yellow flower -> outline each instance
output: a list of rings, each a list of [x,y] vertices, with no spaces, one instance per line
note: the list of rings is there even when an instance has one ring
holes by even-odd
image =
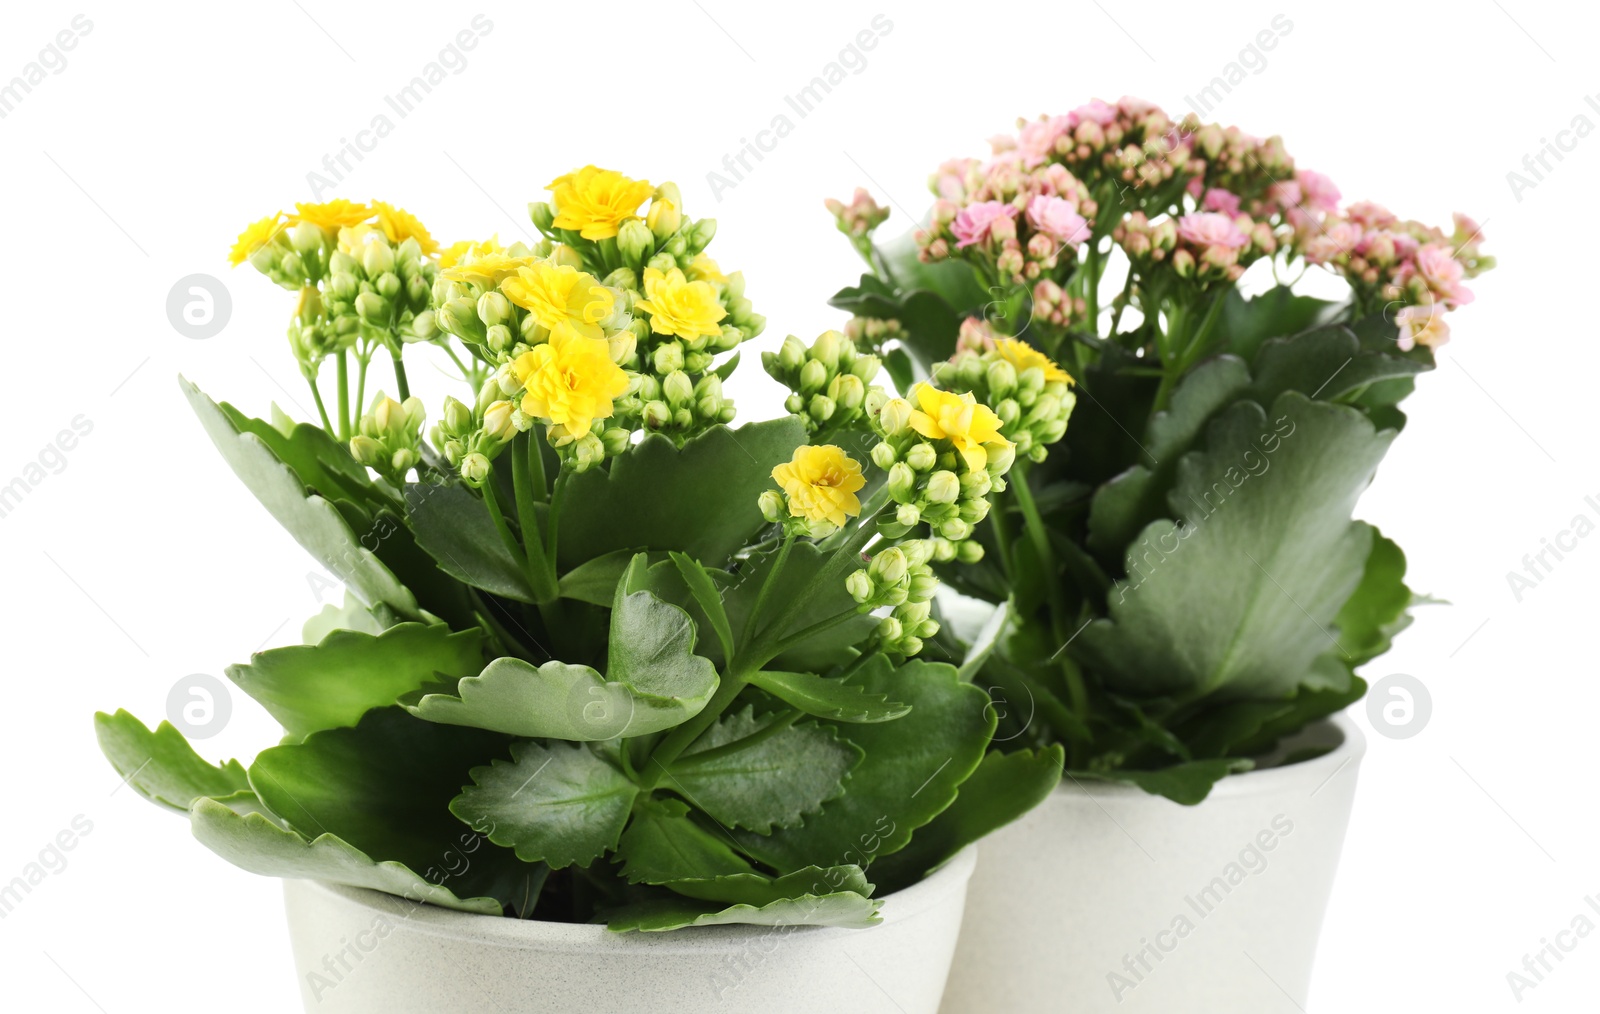
[[[547,188],[552,192],[556,216],[553,223],[556,228],[578,230],[583,238],[593,240],[615,237],[622,221],[635,216],[640,205],[653,194],[654,188],[646,181],[635,181],[619,173],[590,165],[555,179]]]
[[[409,238],[415,238],[424,255],[430,255],[439,248],[439,244],[417,218],[405,210],[381,201],[374,200],[371,205],[377,216],[377,224],[391,243],[399,245]]]
[[[722,332],[718,322],[728,314],[721,304],[714,287],[706,281],[688,281],[680,269],[674,268],[665,274],[654,268],[646,268],[644,274],[645,299],[638,301],[638,308],[650,314],[653,333],[675,335],[688,341],[700,336],[717,336]]]
[[[687,275],[691,280],[723,284],[728,283],[728,278],[720,269],[716,261],[702,252],[694,258],[690,263]]]
[[[230,265],[236,266],[248,259],[259,249],[272,241],[284,227],[282,211],[278,211],[251,224],[239,235],[229,254]]]
[[[464,240],[455,242],[441,250],[439,256],[439,264],[442,269],[451,268],[470,257],[479,257],[493,253],[505,253],[504,248],[498,243],[497,234],[484,241],[476,241]]]
[[[1064,382],[1070,384],[1074,383],[1073,378],[1050,359],[1027,343],[1011,338],[997,338],[994,345],[996,351],[1003,359],[1011,364],[1019,374],[1032,367],[1039,367],[1042,371],[1046,382]]]
[[[856,493],[866,484],[860,465],[836,445],[803,445],[796,449],[790,462],[778,465],[771,474],[787,496],[790,515],[812,521],[828,521],[842,528],[848,516],[860,515],[861,505]]]
[[[480,256],[465,258],[440,274],[449,281],[496,286],[522,268],[538,263],[538,258],[531,256],[513,256],[504,252],[489,252]]]
[[[513,373],[525,388],[521,403],[522,411],[529,416],[546,419],[577,437],[588,432],[594,420],[612,416],[614,399],[625,392],[629,382],[624,371],[611,360],[607,342],[583,336],[564,326],[555,329],[548,341],[519,356],[511,364]]]
[[[358,259],[362,256],[364,247],[371,243],[383,243],[387,246],[387,236],[377,227],[370,224],[357,224],[359,225],[341,227],[338,231],[337,247],[340,251]]]
[[[343,227],[357,225],[371,217],[372,211],[368,206],[356,204],[345,199],[339,198],[328,202],[319,204],[296,203],[296,213],[288,217],[290,225],[308,222],[331,232]]]
[[[568,265],[555,265],[545,260],[519,268],[514,276],[505,278],[500,284],[501,290],[510,301],[529,311],[540,325],[553,331],[564,324],[587,338],[598,339],[604,336],[599,323],[612,315],[614,308],[614,296],[611,290],[599,284],[593,276]]]
[[[1000,434],[1000,419],[987,406],[978,404],[971,393],[959,394],[938,390],[926,383],[919,383],[912,393],[920,409],[912,412],[910,422],[915,431],[930,439],[949,439],[958,453],[964,458],[969,470],[976,471],[986,466],[987,454],[983,444],[1010,445]]]

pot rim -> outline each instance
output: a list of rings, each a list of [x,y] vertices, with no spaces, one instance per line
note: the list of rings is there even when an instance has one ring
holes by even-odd
[[[1268,757],[1278,756],[1300,745],[1326,744],[1331,735],[1337,735],[1340,741],[1324,754],[1289,764],[1277,764],[1228,775],[1216,783],[1200,806],[1215,798],[1239,798],[1280,791],[1290,784],[1313,781],[1320,787],[1348,766],[1358,766],[1367,749],[1367,737],[1343,710],[1312,723],[1283,741]],[[1134,799],[1141,797],[1170,802],[1135,785],[1115,781],[1079,778],[1067,775],[1054,791],[1058,795],[1088,795],[1105,798]]]
[[[677,953],[744,944],[752,936],[800,931],[810,934],[846,935],[877,929],[915,918],[943,903],[954,893],[964,893],[976,864],[976,845],[968,845],[927,877],[912,886],[882,897],[881,922],[873,927],[855,928],[798,925],[734,924],[656,932],[614,932],[600,924],[580,924],[484,915],[415,902],[376,890],[307,879],[284,881],[285,892],[299,890],[333,896],[343,903],[401,922],[412,932],[484,946],[561,951]]]

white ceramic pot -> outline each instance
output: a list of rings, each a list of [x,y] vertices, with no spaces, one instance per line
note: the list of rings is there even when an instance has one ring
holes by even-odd
[[[291,941],[306,1010],[323,1014],[638,1014],[701,1010],[771,1014],[818,1011],[838,1014],[936,1014],[961,922],[967,883],[975,866],[975,850],[969,847],[927,880],[884,898],[881,925],[859,930],[813,927],[722,926],[655,933],[613,933],[600,926],[517,920],[455,912],[373,891],[302,880],[284,882]]]
[[[1365,739],[1343,715],[1308,729],[1285,748],[1339,744],[1330,752],[1308,761],[1256,770],[1224,779],[1198,806],[1185,807],[1127,786],[1068,780],[1038,808],[982,841],[942,1014],[1021,1012],[1193,1014],[1303,1014],[1316,945],[1348,823]]]

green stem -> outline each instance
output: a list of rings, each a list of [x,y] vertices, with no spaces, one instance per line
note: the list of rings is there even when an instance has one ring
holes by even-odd
[[[482,485],[485,504],[488,508],[494,526],[502,541],[515,560],[523,555],[523,549],[510,529],[499,503],[494,474],[492,470]]]
[[[852,609],[812,624],[793,634],[786,637],[770,649],[771,658],[763,661],[763,665],[799,644],[825,631],[861,615],[859,611]]]
[[[786,533],[772,567],[758,591],[758,595],[743,632],[742,640],[748,643],[756,633],[765,604],[770,593],[786,564],[796,538],[794,533]]]
[[[405,402],[410,396],[407,376],[400,351],[392,348],[391,351],[398,393],[398,400]],[[363,371],[366,364],[363,363]]]
[[[712,699],[700,713],[672,730],[652,754],[651,760],[655,765],[655,771],[646,773],[644,786],[647,790],[654,787],[661,775],[694,741],[716,722],[747,685],[743,669],[737,669],[730,665]]]
[[[351,437],[349,376],[348,363],[348,354],[346,350],[341,350],[338,355],[337,366],[339,433],[341,439],[348,442]]]
[[[337,436],[336,432],[330,420],[316,381],[312,376],[306,376],[307,382],[312,392],[317,409],[322,422],[323,429],[331,436]]]
[[[535,503],[533,464],[538,461],[539,449],[535,438],[531,432],[517,433],[509,452],[512,456],[514,493],[523,543],[523,556],[529,581],[534,593],[536,603],[542,607],[556,597],[556,582],[554,572],[547,558],[537,522]],[[538,472],[539,492],[543,492],[542,461]]]
[[[370,359],[370,353],[357,355],[358,369],[356,393],[354,405],[358,414],[364,404],[364,392],[368,366]]]

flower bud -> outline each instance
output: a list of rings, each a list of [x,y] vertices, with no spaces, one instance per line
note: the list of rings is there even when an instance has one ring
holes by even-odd
[[[885,470],[889,469],[896,461],[896,454],[893,446],[885,442],[880,442],[873,447],[870,456],[874,464],[879,468]]]
[[[762,515],[769,523],[780,523],[788,514],[787,507],[783,495],[774,490],[767,490],[760,495],[758,502]]]
[[[937,453],[930,443],[919,441],[908,450],[905,456],[905,462],[918,472],[928,471],[937,464]]]
[[[670,423],[672,414],[670,407],[663,401],[656,400],[647,401],[642,412],[642,421],[647,428],[655,430],[663,429]]]
[[[490,472],[490,463],[488,458],[480,453],[474,452],[466,455],[462,458],[460,466],[460,473],[464,481],[473,486],[477,486],[487,479]]]
[[[442,417],[443,424],[446,431],[452,434],[463,434],[472,428],[473,418],[471,410],[463,403],[451,396],[446,396],[444,403]]]
[[[829,386],[828,394],[841,409],[852,412],[861,407],[865,399],[866,388],[861,379],[853,374],[847,373],[836,376]]]
[[[675,409],[685,406],[694,400],[694,385],[681,369],[668,374],[662,382],[662,391],[668,405]]]
[[[665,376],[684,369],[684,352],[682,344],[677,341],[669,341],[657,347],[654,351],[652,361],[655,371],[660,375]]]
[[[497,324],[488,328],[485,334],[485,343],[493,352],[504,352],[511,348],[515,340],[509,327],[503,324]],[[530,315],[529,320],[533,319]]]
[[[364,244],[361,260],[363,269],[368,278],[374,278],[393,271],[395,266],[394,250],[385,242],[370,242]]]
[[[516,432],[512,419],[514,406],[508,400],[494,401],[484,412],[484,433],[504,443],[510,441]]]
[[[928,569],[913,575],[908,585],[908,600],[914,602],[924,602],[931,599],[940,583],[938,578]],[[981,551],[981,543],[973,542],[963,542],[963,546],[970,544],[977,545]]]
[[[992,487],[992,481],[986,469],[964,473],[961,477],[961,488],[963,496],[969,498],[982,498],[987,496]]]
[[[657,240],[665,241],[669,237],[676,233],[682,221],[682,217],[675,202],[662,196],[658,193],[657,197],[652,203],[647,214],[646,223],[650,231]]]
[[[350,445],[350,453],[360,464],[371,467],[377,465],[385,456],[384,446],[377,440],[369,436],[359,434],[351,438]]]
[[[512,303],[500,291],[489,291],[480,296],[476,304],[477,316],[485,326],[490,326],[507,323],[513,319]]]
[[[548,202],[530,202],[528,208],[531,221],[542,234],[552,232],[555,215],[553,207]]]
[[[976,540],[968,540],[960,543],[958,547],[956,557],[959,562],[966,564],[974,564],[982,560],[985,552],[983,544]]]
[[[687,245],[689,250],[697,253],[703,250],[710,244],[716,232],[716,219],[702,219],[695,222],[689,231]]]
[[[909,530],[921,521],[921,512],[915,503],[900,504],[896,512],[896,522]]]
[[[876,632],[881,639],[888,642],[894,642],[899,641],[903,634],[901,623],[892,616],[881,619],[876,628]]]
[[[856,570],[849,575],[846,580],[846,589],[855,601],[859,604],[865,604],[872,599],[874,591],[873,583],[866,570]]]
[[[366,323],[377,326],[384,326],[389,323],[390,313],[390,304],[378,294],[374,292],[363,292],[356,297],[354,305],[358,316]]]
[[[641,264],[653,248],[654,240],[651,229],[642,221],[636,218],[629,218],[620,225],[617,240],[618,252],[627,264]]]
[[[1017,373],[1014,366],[1008,361],[1001,359],[991,362],[988,366],[986,372],[986,379],[992,395],[1000,398],[1004,398],[1010,395],[1017,385],[1018,381]]]
[[[952,503],[959,497],[961,489],[959,480],[955,473],[947,470],[939,470],[934,472],[929,476],[926,491],[928,499],[935,503]]]
[[[838,367],[841,350],[841,344],[846,340],[839,332],[831,330],[821,333],[808,352],[811,359],[822,364],[830,373]]]
[[[808,361],[802,366],[799,376],[800,383],[799,387],[801,394],[808,395],[819,392],[828,382],[828,368],[821,362],[813,359]]]
[[[915,499],[917,481],[916,474],[906,462],[897,462],[888,470],[887,487],[890,496],[898,503],[911,503]]]
[[[907,574],[908,564],[903,552],[894,546],[875,555],[869,565],[869,571],[875,582],[890,585],[900,584]]]
[[[939,532],[942,537],[954,543],[969,538],[972,532],[972,525],[958,517],[944,522],[939,527]]]
[[[812,397],[808,405],[808,413],[812,419],[819,423],[826,423],[834,414],[837,407],[834,400],[823,394],[818,394]]]
[[[987,457],[987,470],[991,476],[996,476],[1004,475],[1012,466],[1015,456],[1015,449],[1010,443],[997,443],[985,444],[985,450]]]
[[[887,436],[897,436],[907,431],[910,427],[910,419],[914,410],[911,404],[903,398],[893,398],[884,403],[878,414],[879,424]]]

